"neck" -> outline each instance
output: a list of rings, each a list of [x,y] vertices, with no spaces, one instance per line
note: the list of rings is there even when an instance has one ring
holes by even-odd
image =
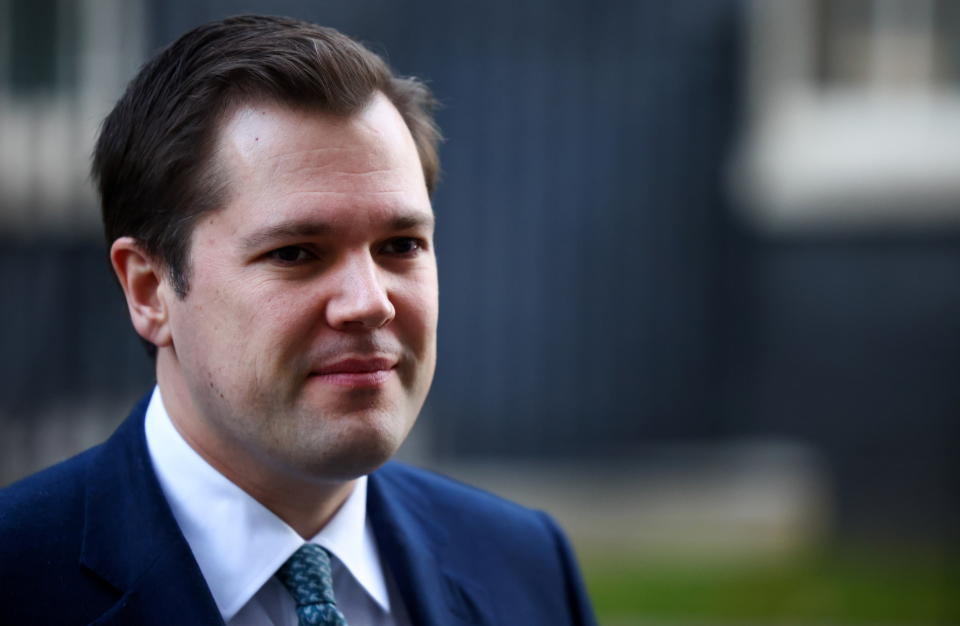
[[[311,483],[301,485],[293,484],[289,479],[271,486],[259,483],[246,483],[234,482],[255,499],[289,525],[304,539],[310,539],[323,529],[348,498],[355,486],[357,480],[327,485],[319,485]]]
[[[174,427],[189,446],[216,470],[280,518],[305,539],[315,536],[336,513],[352,492],[357,481],[318,480],[301,475],[259,457],[238,443],[226,441],[209,421],[197,418],[199,414],[183,378],[178,375],[179,371],[169,360],[174,357],[161,349],[157,358],[157,379],[165,409]]]

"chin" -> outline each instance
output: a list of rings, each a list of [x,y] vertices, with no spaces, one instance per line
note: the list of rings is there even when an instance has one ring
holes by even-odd
[[[329,438],[308,449],[301,449],[301,456],[294,463],[312,480],[325,482],[332,481],[342,482],[352,480],[375,471],[392,457],[403,442],[410,428],[400,428],[395,424],[383,425],[365,420],[362,424],[352,424],[339,432],[336,437]]]

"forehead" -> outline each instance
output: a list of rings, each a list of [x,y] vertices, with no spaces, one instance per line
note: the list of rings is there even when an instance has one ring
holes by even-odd
[[[223,121],[218,138],[215,157],[227,185],[227,208],[238,201],[256,202],[262,208],[291,205],[320,206],[343,203],[388,205],[395,203],[429,208],[429,199],[416,146],[408,129],[399,113],[386,97],[377,93],[363,109],[348,117],[304,109],[295,109],[274,103],[252,103],[239,106]]]

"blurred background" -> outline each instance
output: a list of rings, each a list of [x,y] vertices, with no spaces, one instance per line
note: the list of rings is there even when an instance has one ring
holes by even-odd
[[[397,72],[427,79],[441,102],[444,180],[434,198],[441,277],[440,361],[433,392],[403,457],[554,513],[571,534],[602,624],[958,624],[958,412],[960,402],[960,3],[949,0],[613,0],[439,1],[0,0],[0,443],[1,485],[104,439],[152,383],[152,367],[132,331],[109,269],[87,168],[97,127],[141,62],[191,26],[246,10],[289,15],[337,27],[383,53]]]

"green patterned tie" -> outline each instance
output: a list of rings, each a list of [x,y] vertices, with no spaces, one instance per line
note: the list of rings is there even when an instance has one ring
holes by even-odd
[[[346,619],[336,606],[334,596],[329,552],[317,545],[308,543],[299,548],[284,564],[277,572],[277,577],[290,593],[295,601],[300,626],[347,626]]]

